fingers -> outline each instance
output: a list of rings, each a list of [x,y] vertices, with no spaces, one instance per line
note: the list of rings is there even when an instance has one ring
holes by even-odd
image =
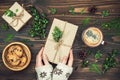
[[[71,48],[69,55],[69,61],[68,58],[68,57],[65,56],[62,61],[63,64],[66,64],[67,63],[67,59],[68,60],[68,64],[67,65],[71,67],[72,67],[73,63],[73,52]]]
[[[43,46],[39,52],[40,55],[42,55],[44,48]]]
[[[42,54],[44,49],[43,46],[37,55],[36,58],[36,67],[39,67],[43,65],[42,60]]]
[[[47,55],[45,54],[43,54],[43,61],[45,65],[49,64]]]
[[[67,62],[68,57],[66,56],[65,56],[62,61],[63,64],[66,64]]]
[[[73,52],[71,48],[69,56],[68,66],[72,67],[73,63]]]
[[[42,55],[44,48],[42,47],[37,56],[37,57],[42,59]]]

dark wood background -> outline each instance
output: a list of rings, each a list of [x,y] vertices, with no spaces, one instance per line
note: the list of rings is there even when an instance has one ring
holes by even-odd
[[[17,1],[21,4],[23,3],[28,12],[29,10],[28,6],[33,5],[40,11],[38,12],[42,12],[44,11],[47,15],[48,20],[49,18],[49,23],[47,27],[47,34],[48,34],[50,27],[52,23],[53,18],[58,18],[70,22],[79,26],[79,29],[77,33],[73,47],[74,57],[74,63],[73,68],[74,66],[74,71],[70,77],[69,80],[120,80],[120,62],[119,58],[120,56],[118,56],[119,65],[115,68],[112,69],[105,74],[104,75],[100,75],[93,72],[90,72],[88,67],[86,68],[81,68],[81,60],[80,60],[78,55],[80,50],[82,49],[87,50],[91,50],[94,52],[98,50],[99,50],[104,54],[100,61],[102,61],[98,64],[101,65],[103,60],[105,59],[106,53],[111,52],[112,49],[119,49],[120,52],[120,39],[118,39],[118,42],[116,42],[111,38],[116,36],[114,32],[112,31],[105,30],[101,29],[100,23],[106,21],[108,21],[116,17],[120,16],[120,0],[0,0],[0,23],[1,25],[4,21],[1,17],[6,9],[7,9],[16,1]],[[5,31],[0,28],[0,80],[36,80],[36,74],[34,69],[35,65],[35,63],[36,55],[42,46],[44,46],[46,39],[42,40],[38,38],[32,38],[28,35],[28,31],[31,27],[31,23],[32,19],[18,32],[17,32],[10,27],[8,31]],[[24,39],[30,39],[30,41],[25,43],[29,46],[29,47],[32,53],[32,59],[30,64],[25,70],[18,72],[14,72],[10,70],[5,67],[2,61],[1,54],[2,56],[2,51],[6,45],[10,43],[11,42],[17,41],[21,41]],[[81,38],[81,34],[83,30],[90,26],[94,26],[99,27],[102,31],[104,36],[104,40],[109,43],[108,44],[104,46],[100,45],[99,47],[93,48],[86,47],[83,42]],[[104,10],[108,10],[110,11],[110,15],[107,17],[102,18],[100,14],[93,14],[95,15],[87,14],[87,13],[82,15],[78,13],[75,14],[77,15],[72,15],[68,12],[69,10],[69,6],[72,6],[76,8],[85,7],[89,7],[93,5],[100,7],[97,12],[100,12]],[[90,24],[85,27],[82,27],[81,24],[82,20],[87,17],[91,17]],[[13,39],[9,42],[5,43],[4,40],[6,38],[7,34],[13,34],[15,35]],[[57,9],[57,13],[53,15],[50,12],[49,8],[55,8]],[[100,21],[96,24],[93,23],[97,20]],[[93,58],[94,57],[90,57],[91,61]],[[64,16],[62,15],[63,13],[64,15]],[[30,45],[33,44],[33,46]]]

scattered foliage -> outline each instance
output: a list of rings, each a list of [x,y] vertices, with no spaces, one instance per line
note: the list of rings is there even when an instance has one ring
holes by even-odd
[[[106,17],[109,16],[109,11],[107,10],[103,10],[101,13],[102,17]]]
[[[90,20],[90,18],[88,17],[84,19],[83,19],[82,23],[83,27],[87,26],[89,24]]]
[[[6,31],[7,30],[9,29],[8,24],[4,23],[2,24],[1,25],[1,29]]]
[[[81,67],[83,68],[88,66],[89,65],[89,61],[87,60],[83,60],[82,63]]]
[[[45,14],[43,13],[42,12],[41,16],[35,7],[30,7],[32,15],[33,15],[34,19],[32,23],[32,27],[33,26],[29,32],[30,36],[32,37],[36,37],[45,38],[46,34],[46,29],[48,22],[48,21]]]
[[[116,18],[115,18],[107,22],[103,22],[101,25],[103,29],[113,30],[117,30],[117,28],[120,32],[120,17]]]
[[[57,13],[57,9],[56,8],[52,8],[50,9],[51,13],[52,14],[56,14]]]
[[[102,53],[99,51],[97,51],[95,55],[95,59],[98,59],[102,57]]]
[[[115,58],[117,56],[118,52],[117,50],[114,50],[110,53],[109,53],[108,57],[106,57],[102,66],[103,72],[104,73],[108,71],[108,70],[117,66],[117,62]]]
[[[90,66],[89,70],[93,72],[95,72],[99,74],[103,74],[102,73],[99,67],[96,63],[92,63]]]
[[[4,42],[6,42],[6,43],[11,41],[14,37],[14,35],[12,34],[7,34],[6,39],[5,37]]]
[[[74,8],[75,7],[70,6],[69,9],[69,13],[72,13],[70,14],[75,15]]]

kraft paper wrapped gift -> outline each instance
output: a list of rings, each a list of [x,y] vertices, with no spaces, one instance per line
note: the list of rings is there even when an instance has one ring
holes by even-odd
[[[57,64],[62,60],[64,56],[68,56],[69,54],[69,52],[71,48],[74,41],[75,37],[78,27],[78,26],[75,25],[67,22],[65,21],[64,21],[54,18],[50,31],[47,39],[43,53],[44,54],[46,54],[47,55],[50,62]],[[54,41],[52,33],[53,33],[55,26],[56,26],[63,32],[62,37],[59,41],[60,42],[56,42]]]
[[[12,11],[17,15],[13,17],[6,16],[8,15],[3,14],[2,18],[11,26],[13,27],[11,28],[13,28],[17,31],[21,30],[19,29],[23,27],[23,24],[24,26],[26,22],[32,17],[23,7],[24,6],[22,6],[18,3],[16,2],[12,5],[13,6],[8,9]],[[17,11],[16,12],[16,10],[17,10]]]

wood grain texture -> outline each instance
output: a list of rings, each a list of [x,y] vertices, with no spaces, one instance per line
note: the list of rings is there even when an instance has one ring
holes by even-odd
[[[116,57],[118,58],[119,65],[115,68],[112,69],[105,74],[103,75],[99,75],[93,72],[90,72],[88,67],[86,68],[81,68],[81,62],[79,58],[78,54],[81,49],[90,50],[91,50],[94,52],[98,51],[96,50],[101,50],[104,55],[100,60],[99,64],[101,67],[101,65],[107,54],[105,53],[111,52],[112,49],[119,49],[120,52],[120,41],[116,41],[111,38],[117,35],[112,31],[104,30],[101,27],[101,22],[105,22],[110,20],[116,17],[120,16],[120,0],[0,0],[0,15],[1,17],[3,15],[4,11],[10,7],[15,1],[17,1],[21,4],[24,4],[25,9],[29,12],[29,7],[30,5],[34,5],[38,10],[40,13],[44,11],[47,15],[48,20],[49,18],[49,23],[47,27],[47,35],[49,31],[53,20],[53,18],[58,18],[70,22],[79,26],[79,28],[73,45],[74,59],[74,66],[73,64],[74,71],[70,77],[69,80],[120,80],[120,60],[119,58],[120,56]],[[18,32],[17,32],[10,27],[8,31],[5,31],[0,28],[0,80],[37,80],[36,77],[37,79],[36,73],[34,69],[36,56],[41,47],[45,45],[46,39],[42,40],[38,38],[32,38],[28,35],[28,31],[31,27],[32,19]],[[2,56],[2,51],[7,44],[11,42],[17,41],[21,41],[26,38],[31,40],[30,41],[30,42],[25,43],[29,46],[32,53],[32,59],[30,65],[24,70],[19,72],[15,72],[11,71],[5,67],[2,61],[1,54]],[[101,29],[103,33],[104,37],[104,40],[109,43],[108,44],[104,46],[101,45],[95,48],[92,48],[86,47],[81,38],[81,35],[83,31],[84,30],[90,26],[95,26]],[[94,6],[98,7],[98,12],[100,12],[104,10],[108,10],[110,11],[110,15],[108,17],[104,17],[104,19],[100,14],[96,14],[92,15],[88,13],[86,13],[82,15],[78,12],[76,12],[76,15],[72,15],[68,12],[69,10],[70,5],[71,6],[75,8],[87,7]],[[9,42],[8,43],[4,43],[4,39],[5,39],[7,34],[11,34],[10,33],[15,35],[13,39]],[[90,19],[90,23],[86,27],[82,27],[82,20],[86,18],[87,17],[91,18]],[[50,12],[50,8],[55,8],[57,9],[57,13],[53,15]],[[0,25],[4,22],[4,21],[0,16]],[[93,56],[90,56],[89,60],[93,61]],[[95,22],[97,20],[99,21],[96,25]],[[30,43],[34,44],[33,45],[32,47]],[[63,13],[64,15],[64,16],[62,15]],[[75,68],[78,67],[77,69]]]

